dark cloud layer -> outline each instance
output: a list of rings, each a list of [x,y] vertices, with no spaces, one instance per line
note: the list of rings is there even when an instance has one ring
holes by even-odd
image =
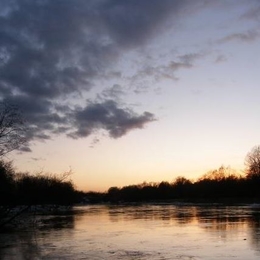
[[[165,24],[171,19],[171,23],[215,2],[211,0],[200,0],[194,1],[182,0],[56,0],[0,0],[0,100],[14,104],[20,108],[24,115],[28,126],[27,137],[29,141],[38,140],[47,140],[56,134],[63,134],[75,138],[87,137],[100,129],[107,131],[110,137],[117,138],[136,128],[142,128],[145,124],[154,120],[154,115],[148,111],[140,114],[134,112],[125,104],[123,100],[127,93],[122,85],[115,84],[109,89],[105,89],[96,85],[99,80],[103,80],[109,77],[120,77],[122,71],[114,71],[112,67],[124,53],[142,47],[165,28]],[[134,85],[140,78],[151,77],[155,79],[168,78],[172,80],[178,79],[174,73],[180,69],[189,69],[193,67],[195,61],[204,54],[193,53],[172,58],[167,64],[146,64],[128,81]],[[259,37],[259,30],[248,31],[248,32],[234,34],[221,39],[222,43],[235,40],[250,41]],[[87,97],[86,93],[96,87],[97,101],[89,100],[85,107],[79,103],[75,107],[75,97]],[[136,93],[146,87],[141,84],[135,91]],[[30,151],[30,146],[22,147],[22,151]],[[256,17],[258,12],[251,10]],[[72,96],[74,103],[70,102]],[[85,104],[84,100],[79,101]]]
[[[91,86],[91,81],[106,69],[107,65],[115,60],[123,48],[130,47],[135,47],[148,40],[155,30],[166,18],[171,11],[177,11],[182,1],[157,1],[153,0],[145,1],[89,1],[79,0],[73,1],[67,0],[47,1],[36,0],[9,1],[0,0],[1,6],[5,7],[0,14],[0,36],[1,40],[0,47],[0,54],[1,92],[11,92],[9,93],[20,92],[38,98],[45,98],[52,99],[77,91],[88,90]]]
[[[144,44],[159,30],[168,17],[177,15],[186,5],[187,1],[179,0],[166,0],[162,1],[152,0],[133,0],[129,1],[113,0],[10,0],[0,0],[0,96],[2,100],[16,104],[24,113],[28,126],[28,140],[48,139],[54,134],[69,134],[73,138],[85,137],[99,129],[105,129],[112,138],[121,137],[129,131],[136,128],[142,128],[144,124],[153,121],[154,116],[148,112],[138,115],[126,108],[120,108],[116,101],[103,101],[103,103],[89,103],[87,107],[75,108],[64,104],[64,100],[69,100],[70,96],[75,94],[79,95],[91,89],[94,81],[106,73],[110,67],[124,51],[135,48]],[[124,92],[120,87],[114,86],[110,91],[101,93],[101,97],[109,99],[116,95],[120,95]],[[29,147],[23,147],[23,151],[29,151]]]

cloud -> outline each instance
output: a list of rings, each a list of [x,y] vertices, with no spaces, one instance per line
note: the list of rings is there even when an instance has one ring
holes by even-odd
[[[117,77],[121,75],[120,71],[114,71],[112,67],[125,52],[142,46],[149,42],[162,28],[167,19],[177,17],[182,10],[188,5],[187,1],[179,0],[174,1],[168,0],[161,1],[153,0],[132,1],[110,0],[88,0],[63,1],[41,0],[14,0],[10,1],[0,0],[0,40],[0,94],[1,100],[16,104],[22,110],[28,126],[27,137],[28,141],[39,140],[47,140],[56,134],[67,134],[71,132],[75,138],[87,136],[99,128],[107,130],[112,138],[117,138],[136,128],[141,128],[147,123],[153,121],[154,117],[152,113],[146,112],[140,115],[126,108],[119,108],[118,99],[124,97],[124,91],[121,86],[116,85],[99,93],[102,97],[103,103],[92,103],[85,107],[78,107],[77,109],[70,104],[70,98],[76,96],[80,97],[95,87],[95,81],[107,75]],[[30,146],[24,147],[20,150],[30,151]],[[74,123],[76,123],[77,128],[73,133]],[[104,101],[110,99],[115,101]]]
[[[104,1],[104,4],[100,10],[104,24],[104,28],[108,31],[111,38],[121,46],[131,48],[134,46],[143,44],[162,28],[160,27],[165,20],[171,15],[175,15],[186,6],[186,0],[177,0],[173,1],[169,0],[160,1],[154,0],[141,0],[143,1],[135,0],[128,1],[114,0],[109,1]]]
[[[102,129],[107,131],[112,138],[118,138],[124,135],[128,132],[134,129],[142,129],[146,124],[155,120],[155,116],[151,113],[145,111],[143,114],[139,115],[130,110],[126,108],[120,108],[113,100],[109,100],[102,103],[93,103],[88,105],[83,109],[74,110],[75,116],[74,115],[75,120],[74,125],[76,130],[68,135],[71,137],[77,139],[77,138],[86,137],[98,130]]]
[[[130,85],[135,87],[134,93],[138,94],[147,92],[150,88],[149,87],[153,83],[152,81],[156,82],[167,79],[175,81],[180,80],[176,74],[179,70],[184,69],[190,69],[194,67],[196,61],[204,57],[207,53],[199,52],[197,53],[191,53],[180,55],[169,61],[167,61],[163,64],[156,65],[150,64],[145,65],[141,68],[131,77],[129,77]]]
[[[21,147],[19,149],[20,152],[32,152],[31,148],[27,145],[26,144]]]
[[[1,27],[0,32],[1,41],[0,46],[0,89],[2,93],[9,88],[11,93],[17,92],[39,98],[55,99],[64,95],[91,89],[93,85],[92,81],[105,71],[108,65],[115,61],[123,50],[139,46],[149,40],[170,14],[177,13],[183,5],[181,0],[173,1],[167,0],[163,1],[151,0],[138,1],[134,0],[130,1],[109,0],[101,1],[90,0],[62,1],[42,0],[36,1],[32,0],[22,1],[1,1],[5,7],[0,16]]]
[[[256,40],[260,37],[260,34],[258,30],[247,30],[249,31],[238,33],[234,33],[222,38],[218,40],[218,43],[225,43],[233,41],[246,42],[252,42]]]
[[[227,57],[224,55],[221,54],[217,56],[215,60],[215,63],[219,63],[226,62],[227,61]]]
[[[91,142],[90,146],[88,147],[93,148],[100,142],[100,139],[96,137],[94,137]]]
[[[44,99],[39,102],[38,100],[31,96],[23,95],[12,95],[5,97],[4,102],[11,104],[15,104],[21,111],[22,116],[23,115],[26,126],[26,137],[28,141],[35,139],[42,140],[42,141],[50,139],[52,133],[56,133],[61,128],[67,129],[69,126],[69,121],[66,116],[69,110],[64,110],[63,114],[56,110],[51,101]],[[21,150],[26,151],[26,148]]]
[[[146,84],[145,80],[156,81],[167,78],[177,80],[176,72],[181,69],[189,69],[193,67],[196,60],[202,56],[198,53],[187,54],[173,58],[164,63],[142,64],[134,76],[127,78],[122,74],[123,68],[113,68],[116,63],[127,53],[138,50],[151,43],[152,39],[164,30],[168,25],[172,26],[178,20],[216,1],[206,0],[193,1],[183,0],[131,0],[127,1],[117,0],[22,0],[0,0],[0,100],[15,104],[20,108],[27,122],[27,139],[30,143],[36,140],[44,141],[61,134],[76,138],[87,137],[99,130],[106,130],[111,138],[119,138],[132,130],[143,127],[154,120],[155,116],[149,112],[139,114],[128,108],[124,101],[127,91],[123,87],[122,81],[126,80],[130,85],[139,86],[130,90],[139,93],[148,89],[153,84]],[[92,90],[99,98],[94,103],[88,95]],[[113,87],[102,86],[101,80],[105,80]],[[20,149],[24,151],[30,151],[30,144]],[[112,80],[116,78],[121,78],[120,85]],[[85,100],[89,103],[84,107]]]
[[[21,152],[31,152],[31,150],[29,142],[33,140],[43,141],[44,142],[56,135],[64,134],[71,138],[77,139],[80,138],[84,138],[96,133],[100,130],[106,131],[110,137],[115,139],[121,137],[130,131],[136,129],[141,129],[148,123],[155,121],[155,116],[149,112],[138,114],[127,107],[121,108],[117,101],[111,100],[94,101],[88,101],[86,107],[77,106],[72,107],[66,106],[64,110],[62,111],[63,106],[50,106],[46,100],[46,104],[42,103],[37,103],[37,101],[25,96],[17,96],[4,100],[7,102],[14,103],[23,108],[22,113],[26,118],[26,130],[25,137],[28,142],[23,145],[19,150]],[[100,141],[95,137],[91,146],[93,146]],[[109,90],[117,89],[119,86],[114,86]]]
[[[256,4],[245,13],[240,17],[243,19],[255,20],[259,22],[260,20],[260,5],[258,0],[254,0],[256,1],[252,1],[251,4]]]
[[[114,84],[112,87],[104,89],[101,93],[100,96],[101,99],[110,99],[117,100],[121,98],[122,96],[126,95],[126,93],[123,88],[123,87],[118,84]]]
[[[31,157],[31,161],[32,160],[37,162],[38,161],[45,161],[45,159],[40,157]]]

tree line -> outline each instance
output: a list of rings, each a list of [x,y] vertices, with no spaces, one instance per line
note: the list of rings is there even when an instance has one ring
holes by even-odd
[[[12,162],[7,162],[2,160],[0,163],[0,205],[4,206],[29,205],[57,204],[63,205],[67,205],[75,203],[77,197],[77,193],[71,180],[67,180],[71,173],[70,171],[60,175],[41,173],[36,174],[22,173],[16,172],[13,167]]]
[[[82,196],[75,188],[73,182],[69,178],[71,173],[70,171],[60,175],[53,174],[39,173],[36,174],[22,173],[15,171],[11,162],[0,160],[0,231],[7,226],[20,225],[18,219],[24,215],[24,213],[48,212],[61,209],[64,205],[67,209],[72,205],[80,201]]]
[[[223,171],[229,170],[229,168],[222,167],[202,177],[195,181],[192,181],[184,177],[178,177],[171,183],[164,181],[157,183],[144,183],[137,185],[131,185],[120,188],[116,187],[111,187],[105,195],[104,197],[109,201],[118,202],[122,201],[131,202],[136,201],[138,202],[143,201],[170,200],[192,202],[233,202],[238,201],[240,202],[248,200],[253,201],[260,201],[260,178],[251,178],[247,176],[227,175],[222,175]]]
[[[193,181],[181,176],[178,177],[172,182],[163,181],[158,183],[149,183],[145,182],[137,185],[131,185],[120,187],[110,187],[106,193],[97,193],[93,192],[87,194],[90,200],[94,202],[100,201],[117,202],[134,202],[166,200],[193,202],[260,202],[260,146],[255,146],[247,155],[245,159],[246,168],[244,174],[239,174],[234,170],[229,167],[222,166],[215,170],[208,172],[198,179]]]

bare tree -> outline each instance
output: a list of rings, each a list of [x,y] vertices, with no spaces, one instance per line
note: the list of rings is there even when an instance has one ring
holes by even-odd
[[[253,147],[252,149],[247,155],[245,159],[246,171],[247,177],[252,178],[256,178],[254,177],[260,178],[260,145]]]
[[[20,111],[16,107],[6,103],[1,102],[3,103],[0,103],[0,157],[12,151],[17,149],[22,146],[26,140],[25,135],[25,131],[24,122],[21,115]]]

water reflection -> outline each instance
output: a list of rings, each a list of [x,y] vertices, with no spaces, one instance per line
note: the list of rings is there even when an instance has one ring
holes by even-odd
[[[43,253],[42,253],[44,245],[52,246],[49,241],[52,241],[55,234],[59,234],[59,237],[69,236],[74,227],[74,212],[68,212],[68,211],[61,214],[53,215],[46,215],[24,216],[23,219],[20,219],[21,224],[26,221],[28,222],[28,225],[21,227],[22,226],[17,226],[16,230],[11,230],[0,233],[0,260],[5,259],[9,260],[14,259],[26,259],[30,260],[37,259],[42,259]]]
[[[13,259],[111,259],[165,259],[192,259],[201,254],[201,258],[208,259],[206,255],[214,253],[217,259],[258,259],[260,254],[260,207],[242,206],[226,206],[210,205],[206,206],[196,205],[164,205],[147,204],[143,205],[105,205],[76,207],[71,211],[53,215],[36,215],[35,220],[36,224],[26,229],[15,230],[8,232],[0,233],[0,260]],[[229,256],[225,255],[225,248],[231,252]],[[190,252],[186,255],[182,252]]]
[[[119,208],[115,206],[108,207],[108,213],[112,222],[141,220],[150,221],[163,221],[164,225],[188,225],[196,222],[200,228],[215,235],[217,237],[222,240],[227,240],[232,236],[244,241],[249,240],[254,250],[260,252],[260,207],[242,206],[191,206],[151,205],[144,206],[126,206]],[[249,230],[249,236],[247,233]]]
[[[253,248],[258,252],[260,256],[260,210],[258,211],[253,211],[252,214],[252,221],[249,222],[250,231],[251,235],[251,241]]]

